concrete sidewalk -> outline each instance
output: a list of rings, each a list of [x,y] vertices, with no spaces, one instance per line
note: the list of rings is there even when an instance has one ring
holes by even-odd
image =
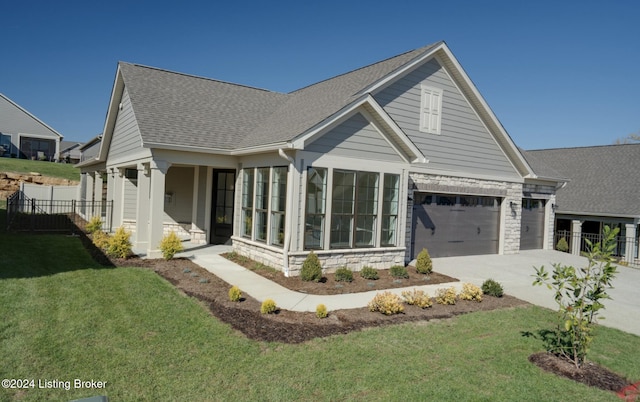
[[[533,250],[514,255],[492,255],[438,258],[433,258],[434,270],[440,273],[457,278],[460,282],[416,287],[433,296],[438,288],[453,286],[459,291],[465,281],[479,286],[487,279],[494,279],[502,284],[506,293],[531,303],[556,310],[557,306],[553,298],[553,291],[544,286],[532,286],[535,272],[534,268],[543,265],[551,272],[553,262],[579,267],[587,264],[586,258],[555,251],[541,250]],[[202,246],[185,250],[176,256],[189,258],[195,263],[206,269],[230,284],[238,286],[242,291],[260,301],[270,298],[281,308],[293,311],[306,311],[313,312],[318,304],[325,304],[331,310],[365,307],[379,290],[361,293],[338,295],[312,295],[289,290],[222,257],[218,254],[232,250],[230,246]],[[605,318],[600,324],[635,334],[640,336],[640,270],[620,266],[614,282],[614,288],[608,292],[613,299],[604,301],[606,308],[600,315]],[[410,287],[389,290],[399,295],[402,290],[417,288]]]

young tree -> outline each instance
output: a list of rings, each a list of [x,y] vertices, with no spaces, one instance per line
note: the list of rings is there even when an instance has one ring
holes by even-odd
[[[588,262],[587,266],[583,268],[575,268],[571,266],[564,266],[558,263],[553,265],[554,269],[550,277],[544,266],[536,269],[534,285],[546,284],[549,288],[555,290],[555,300],[559,307],[559,313],[560,321],[555,331],[555,337],[548,342],[547,347],[550,352],[568,359],[578,368],[583,364],[590,344],[592,340],[592,326],[600,310],[604,308],[603,301],[610,298],[606,292],[611,286],[616,273],[616,267],[612,255],[616,245],[616,239],[619,229],[611,229],[605,225],[601,242],[594,244],[585,238],[589,249],[587,254]]]

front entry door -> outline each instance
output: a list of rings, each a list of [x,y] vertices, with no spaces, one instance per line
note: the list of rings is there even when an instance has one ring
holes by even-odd
[[[234,200],[235,174],[235,170],[213,170],[213,185],[211,223],[211,231],[210,242],[213,244],[224,244],[229,242],[233,232]]]

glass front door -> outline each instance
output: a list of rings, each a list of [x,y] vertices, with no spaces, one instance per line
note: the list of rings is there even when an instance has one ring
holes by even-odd
[[[214,170],[213,173],[212,216],[211,226],[212,230],[210,241],[213,244],[224,244],[228,242],[233,233],[233,227],[235,175],[235,170]]]

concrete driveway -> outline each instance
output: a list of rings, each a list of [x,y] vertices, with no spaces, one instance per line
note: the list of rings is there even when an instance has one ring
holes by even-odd
[[[459,279],[460,281],[473,283],[479,286],[487,279],[493,279],[501,283],[506,293],[537,305],[557,310],[557,305],[553,298],[553,291],[544,286],[532,286],[535,272],[534,267],[544,266],[548,271],[552,271],[554,262],[576,267],[587,266],[587,258],[549,250],[527,250],[515,255],[491,255],[437,258],[433,259],[434,270]],[[607,291],[612,299],[604,301],[605,309],[601,310],[599,324],[622,330],[633,334],[640,335],[640,270],[626,267],[620,266],[613,283],[614,288]]]

